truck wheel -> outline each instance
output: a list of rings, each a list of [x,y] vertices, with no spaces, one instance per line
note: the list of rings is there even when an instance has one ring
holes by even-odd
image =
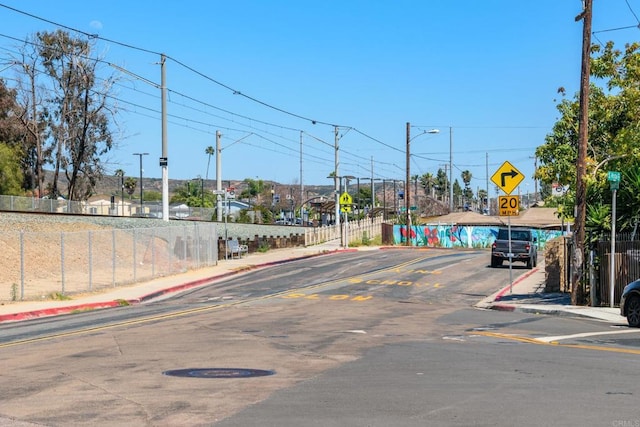
[[[494,257],[492,257],[491,260],[491,267],[494,268],[498,267],[498,266],[502,265],[502,260],[500,260]]]
[[[528,269],[532,269],[532,266],[534,262],[533,259],[533,257],[531,257],[527,259],[526,266]]]

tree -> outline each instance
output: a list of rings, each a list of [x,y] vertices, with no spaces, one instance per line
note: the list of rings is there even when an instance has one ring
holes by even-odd
[[[98,87],[96,75],[99,60],[91,58],[92,46],[88,41],[73,38],[66,32],[59,30],[52,33],[44,32],[35,34],[39,44],[37,48],[41,63],[53,89],[46,101],[48,112],[45,117],[52,140],[53,150],[53,170],[52,196],[56,197],[60,193],[59,178],[62,172],[68,181],[67,198],[71,200],[86,200],[91,194],[96,183],[103,175],[104,171],[102,157],[112,148],[113,142],[107,114],[115,114],[114,107],[107,105],[108,94],[114,82],[112,78],[102,79],[102,87]]]
[[[19,147],[3,143],[0,143],[0,194],[5,195],[14,195],[18,196],[23,195],[22,186],[22,172],[20,168],[19,155]]]
[[[261,180],[255,180],[248,178],[243,181],[247,184],[247,187],[241,192],[240,197],[242,199],[249,199],[256,198],[256,204],[260,204],[260,196],[265,190],[264,182]]]
[[[446,172],[442,169],[438,169],[437,173],[436,178],[435,190],[437,195],[443,200],[445,195],[448,193],[449,183]]]
[[[428,197],[434,197],[434,189],[436,184],[436,180],[434,176],[430,173],[424,173],[420,178],[420,184],[423,188],[425,192]]]
[[[137,185],[137,181],[135,178],[129,177],[124,182],[124,187],[126,191],[130,196],[130,200],[132,195],[135,191]]]
[[[592,46],[591,73],[602,86],[592,85],[590,89],[589,140],[587,153],[585,182],[587,187],[586,203],[589,208],[586,213],[585,224],[593,226],[602,222],[603,209],[598,206],[610,204],[611,195],[607,182],[607,171],[613,170],[622,172],[623,181],[620,186],[620,195],[622,202],[618,204],[619,231],[628,231],[636,227],[637,212],[640,207],[634,199],[634,192],[640,190],[633,173],[640,164],[640,147],[637,143],[640,137],[640,44],[626,44],[624,51],[616,50],[610,41],[603,47],[596,45]],[[577,94],[572,100],[562,99],[557,106],[560,117],[554,125],[551,133],[546,136],[545,143],[537,148],[536,153],[540,163],[535,175],[547,189],[554,183],[569,186],[569,191],[559,199],[548,195],[545,199],[545,206],[564,204],[566,212],[573,212],[572,205],[576,189],[576,164],[578,140],[579,100]],[[558,92],[564,96],[562,87]]]
[[[484,189],[479,189],[477,195],[479,202],[479,209],[484,213],[486,208],[488,211],[488,195],[486,190]]]
[[[463,195],[463,191],[461,186],[458,180],[456,179],[453,184],[453,194],[454,202],[456,200],[460,201]],[[453,202],[454,208],[455,210],[455,203],[454,203]]]
[[[19,55],[13,58],[15,64],[21,68],[21,72],[17,75],[16,85],[17,101],[20,106],[20,112],[19,117],[24,136],[21,142],[23,150],[21,162],[25,179],[25,188],[36,191],[39,197],[43,197],[45,179],[44,166],[51,161],[51,144],[47,142],[50,135],[50,130],[47,126],[49,110],[44,88],[49,86],[44,80],[40,67],[40,58],[37,47],[39,43],[35,36],[29,36],[27,43],[19,50]]]
[[[208,156],[207,167],[206,171],[205,180],[209,179],[208,178],[208,174],[211,156],[215,154],[215,150],[213,146],[208,146],[205,150],[205,154],[209,155]]]
[[[472,177],[472,173],[468,170],[463,170],[461,175],[464,185],[463,195],[465,202],[464,201],[465,208],[473,198],[473,191],[470,186],[471,181]]]
[[[2,148],[0,163],[2,163],[2,170],[0,170],[0,174],[3,180],[8,180],[11,182],[3,182],[0,186],[4,191],[0,194],[22,195],[21,189],[29,190],[33,188],[33,175],[28,167],[28,152],[23,142],[29,137],[25,133],[21,120],[22,109],[17,101],[17,92],[13,89],[7,87],[4,80],[0,80],[0,144]],[[15,188],[16,182],[16,178],[18,187]]]

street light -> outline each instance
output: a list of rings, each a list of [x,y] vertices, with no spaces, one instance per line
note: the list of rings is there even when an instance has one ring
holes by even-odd
[[[410,122],[406,122],[406,167],[405,192],[406,222],[406,245],[409,246],[412,244],[410,236],[411,225],[410,202],[410,145],[411,141],[419,136],[429,133],[430,134],[434,134],[439,133],[439,129],[426,130],[419,134],[411,138],[410,133]]]
[[[143,165],[142,156],[150,154],[145,152],[146,153],[133,153],[133,155],[135,155],[139,156],[140,172],[140,213],[138,214],[142,215],[143,213]]]
[[[450,213],[453,212],[453,174],[452,161],[453,157],[452,153],[453,139],[452,132],[452,128],[450,125],[449,130],[450,130],[449,135],[450,136],[449,141],[449,149],[450,153],[449,160],[449,204]]]

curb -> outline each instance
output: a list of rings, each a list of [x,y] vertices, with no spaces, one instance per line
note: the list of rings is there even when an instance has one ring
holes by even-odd
[[[504,303],[500,304],[496,304],[496,302],[501,300],[502,298],[512,287],[517,285],[526,279],[539,270],[539,267],[535,267],[535,268],[520,276],[511,284],[504,287],[504,288],[474,304],[474,307],[482,309],[492,309],[502,311],[514,311],[518,305],[512,304],[508,304]]]
[[[179,292],[201,286],[213,281],[241,273],[257,269],[286,263],[298,260],[341,252],[354,252],[358,249],[339,249],[330,251],[273,261],[252,265],[248,265],[240,269],[200,279],[163,289],[135,298],[124,300],[117,300],[93,303],[88,303],[62,307],[57,307],[35,310],[19,313],[0,315],[0,324],[5,323],[29,320],[39,318],[70,314],[76,312],[104,309],[144,303],[172,293]]]
[[[114,300],[114,301],[82,304],[71,306],[50,308],[30,311],[26,312],[0,315],[0,323],[7,322],[28,320],[36,318],[67,314],[75,312],[86,311],[98,309],[110,308],[124,306],[123,301]],[[124,302],[129,303],[129,300]]]
[[[539,267],[535,267],[524,274],[520,276],[510,285],[506,286],[495,295],[494,301],[500,301],[502,298],[512,287],[517,285],[538,271],[539,271]]]

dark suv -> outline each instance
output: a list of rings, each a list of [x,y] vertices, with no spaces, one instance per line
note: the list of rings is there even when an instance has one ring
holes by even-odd
[[[491,267],[501,266],[504,260],[520,261],[525,263],[528,269],[537,266],[537,240],[533,235],[532,229],[512,227],[510,231],[511,243],[509,247],[509,228],[500,228],[495,241],[492,246],[491,259]]]

